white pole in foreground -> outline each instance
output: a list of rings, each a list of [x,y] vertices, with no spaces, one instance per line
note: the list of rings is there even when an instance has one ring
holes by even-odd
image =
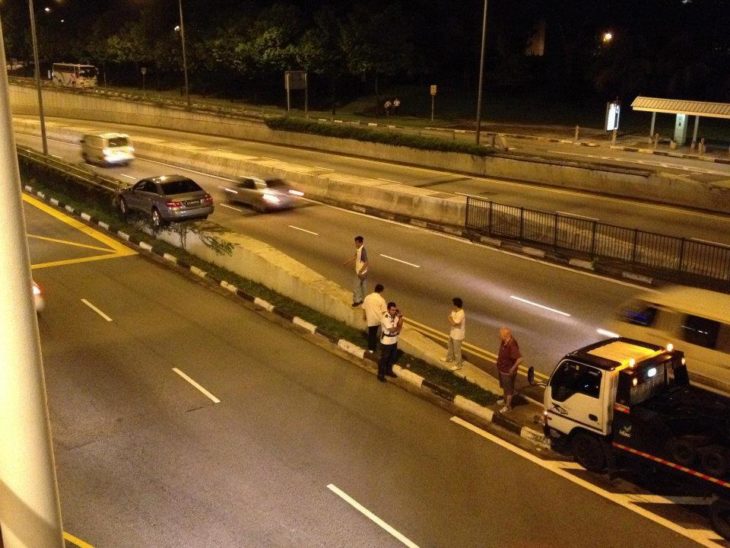
[[[4,548],[36,547],[41,548],[60,548],[64,546],[60,508],[51,440],[36,314],[32,298],[30,265],[23,212],[17,156],[12,125],[2,28],[0,23],[0,526]]]

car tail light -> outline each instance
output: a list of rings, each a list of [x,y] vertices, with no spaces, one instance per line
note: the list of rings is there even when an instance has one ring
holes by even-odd
[[[289,194],[296,196],[304,196],[304,192],[292,189],[291,189],[287,192],[289,192]]]
[[[166,207],[170,209],[178,209],[183,207],[184,206],[183,202],[170,200],[165,203]]]
[[[207,194],[203,197],[202,202],[205,205],[212,205],[213,203],[213,199],[211,195]]]

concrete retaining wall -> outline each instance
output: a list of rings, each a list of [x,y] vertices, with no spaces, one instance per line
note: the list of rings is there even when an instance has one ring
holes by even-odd
[[[586,163],[563,161],[513,154],[498,154],[484,158],[463,154],[436,152],[303,134],[272,131],[259,122],[174,108],[166,108],[142,101],[114,100],[92,94],[47,88],[44,92],[44,108],[47,116],[141,125],[321,150],[458,172],[478,176],[497,177],[634,199],[641,199],[726,213],[730,213],[730,188],[683,177],[630,168],[616,168]],[[32,114],[38,112],[35,88],[11,84],[11,106],[14,114]],[[383,194],[382,199],[395,214],[414,198],[401,202],[400,195],[408,193],[407,186],[394,194]],[[426,202],[420,205],[425,212],[434,207],[426,197],[418,196]],[[353,200],[357,201],[363,194],[351,186]],[[430,219],[427,213],[418,217]]]

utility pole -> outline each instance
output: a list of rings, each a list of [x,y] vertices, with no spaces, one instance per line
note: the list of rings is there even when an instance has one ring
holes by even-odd
[[[0,281],[0,399],[0,486],[0,529],[2,533],[2,543],[5,548],[64,548],[60,506],[52,446],[36,314],[31,289],[31,272],[24,217],[16,147],[13,132],[2,25],[0,21]]]
[[[476,118],[476,144],[480,145],[481,121],[482,100],[483,80],[485,49],[486,30],[487,16],[488,0],[484,0],[483,17],[480,60],[478,84],[477,109]]]
[[[42,145],[43,154],[48,155],[48,148],[44,112],[42,94],[42,89],[40,77],[40,71],[38,47],[33,0],[29,0],[30,21],[32,44],[34,60],[34,76],[35,84],[37,89]]]

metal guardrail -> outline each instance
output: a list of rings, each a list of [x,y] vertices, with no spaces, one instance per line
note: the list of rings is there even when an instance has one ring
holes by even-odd
[[[467,195],[465,228],[487,236],[504,238],[572,252],[591,259],[602,259],[662,272],[725,282],[730,281],[730,246],[724,246],[602,223],[596,221],[520,207],[510,206]]]
[[[18,156],[26,159],[36,164],[41,165],[63,174],[71,176],[80,182],[89,186],[114,194],[115,194],[127,185],[116,179],[102,175],[92,170],[85,165],[70,163],[50,155],[45,155],[27,147],[17,146]]]

